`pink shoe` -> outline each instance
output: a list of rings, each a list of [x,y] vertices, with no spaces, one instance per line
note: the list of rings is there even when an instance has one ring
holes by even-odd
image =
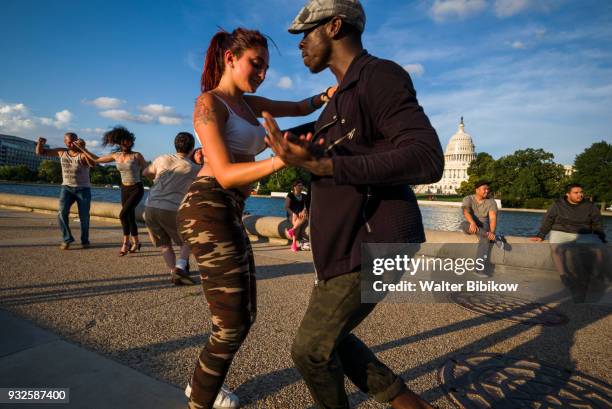
[[[291,250],[295,252],[299,251],[299,246],[298,248],[297,242],[293,242],[291,246]]]
[[[295,237],[294,230],[295,229],[291,228],[287,230],[287,234],[289,237],[289,238],[293,239]]]

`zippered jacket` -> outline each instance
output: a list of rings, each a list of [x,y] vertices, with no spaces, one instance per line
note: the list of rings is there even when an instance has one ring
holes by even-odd
[[[310,216],[311,246],[318,279],[325,279],[358,270],[361,265],[361,244],[366,243],[423,243],[425,238],[421,215],[411,185],[434,183],[441,178],[444,166],[444,156],[437,134],[418,102],[410,76],[402,67],[391,61],[376,58],[364,52],[353,60],[336,92],[315,124],[315,141],[322,137],[326,140],[323,154],[333,160],[333,176],[325,177],[313,176],[311,186],[311,211]]]

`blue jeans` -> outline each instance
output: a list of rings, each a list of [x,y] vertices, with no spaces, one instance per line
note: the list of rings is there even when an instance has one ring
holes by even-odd
[[[484,222],[478,223],[477,222],[478,230],[475,234],[479,239],[476,258],[485,258],[486,255],[487,263],[485,264],[489,265],[491,247],[488,235],[490,228],[489,221]],[[469,234],[469,222],[463,221],[460,228],[464,233]]]
[[[89,223],[90,217],[91,191],[89,187],[73,187],[62,185],[60,194],[58,219],[64,243],[70,243],[74,241],[69,225],[69,215],[72,204],[76,201],[78,208],[78,212],[81,225],[81,244],[89,244]]]

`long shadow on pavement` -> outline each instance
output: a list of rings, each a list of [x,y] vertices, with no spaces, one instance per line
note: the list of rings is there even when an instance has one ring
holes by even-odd
[[[285,276],[289,276],[307,274],[313,274],[313,280],[314,278],[314,271],[312,263],[304,262],[295,262],[291,263],[287,263],[275,265],[258,265],[256,270],[257,272],[257,279],[260,280],[272,279]]]
[[[0,306],[16,306],[34,304],[44,302],[84,298],[89,297],[133,293],[163,289],[171,290],[177,288],[169,282],[169,275],[161,275],[166,278],[142,282],[142,281],[124,284],[115,284],[99,286],[92,286],[70,289],[56,289],[45,291],[36,291],[20,294],[8,295],[4,295],[0,301]],[[142,277],[152,277],[150,276],[139,276]],[[153,277],[160,277],[158,275]]]
[[[548,347],[552,343],[562,344],[564,363],[554,365],[565,367],[570,370],[575,368],[575,363],[570,360],[570,352],[577,331],[608,316],[611,312],[606,308],[599,308],[591,306],[584,306],[592,309],[591,314],[581,314],[582,320],[575,319],[568,324],[563,338],[551,327],[543,327],[542,333],[528,342],[517,347],[503,354],[510,356],[537,356],[538,351]],[[532,327],[519,323],[490,335],[486,338],[474,342],[405,371],[400,375],[406,380],[413,380],[433,370],[439,369],[446,361],[459,355],[483,351],[494,346],[498,343],[519,335]],[[247,397],[245,403],[253,403],[277,392],[283,388],[301,380],[300,375],[294,367],[275,371],[255,377],[244,383],[237,389],[237,393]],[[407,345],[411,343],[454,332],[468,330],[477,326],[498,320],[484,315],[470,319],[376,346],[371,349],[376,353]],[[441,387],[437,386],[421,393],[426,400],[433,401],[445,395]],[[368,399],[366,395],[360,392],[355,392],[348,396],[352,405],[356,405]],[[561,303],[557,308],[577,307],[571,302]],[[519,307],[517,312],[525,312]],[[250,400],[247,396],[257,396]],[[538,373],[534,380],[538,382]],[[496,408],[501,402],[495,402]]]

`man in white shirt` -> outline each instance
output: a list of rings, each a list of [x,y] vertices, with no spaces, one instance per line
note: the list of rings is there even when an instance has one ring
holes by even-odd
[[[185,132],[180,132],[175,139],[176,154],[168,154],[159,156],[143,171],[143,175],[154,179],[154,183],[149,192],[145,209],[145,221],[152,241],[155,247],[160,248],[162,255],[167,266],[171,271],[171,282],[176,285],[187,285],[195,283],[189,274],[188,262],[191,248],[183,242],[178,232],[176,221],[178,208],[185,194],[200,169],[202,162],[202,154],[193,155],[195,141],[192,134]],[[177,260],[171,242],[181,247],[179,259]],[[194,163],[192,158],[198,162]]]

